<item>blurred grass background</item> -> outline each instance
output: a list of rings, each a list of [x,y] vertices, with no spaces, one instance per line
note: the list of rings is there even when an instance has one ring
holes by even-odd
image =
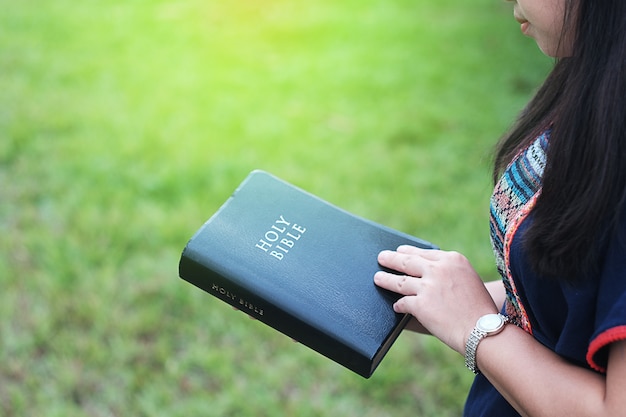
[[[68,1],[0,0],[0,411],[2,416],[454,416],[459,415],[471,378],[459,357],[431,338],[402,334],[370,381],[361,378],[239,313],[177,278],[177,260],[188,238],[221,204],[251,169],[263,168],[350,211],[466,254],[485,279],[495,278],[487,225],[491,149],[552,65],[520,34],[509,5],[499,1],[418,0],[320,1],[112,0]]]

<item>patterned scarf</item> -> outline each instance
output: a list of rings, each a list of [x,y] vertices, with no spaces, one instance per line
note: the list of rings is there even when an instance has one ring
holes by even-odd
[[[510,267],[510,250],[514,235],[522,221],[526,218],[534,206],[541,190],[541,181],[546,162],[546,153],[550,131],[542,134],[527,148],[520,153],[507,168],[496,185],[491,199],[490,216],[490,224],[491,240],[496,259],[496,266],[503,280],[506,292],[505,310],[512,322],[532,334],[532,328],[527,314],[518,294]]]

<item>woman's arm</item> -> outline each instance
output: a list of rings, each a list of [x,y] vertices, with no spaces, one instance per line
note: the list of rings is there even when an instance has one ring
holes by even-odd
[[[484,339],[480,342],[477,352],[478,368],[523,416],[626,416],[626,342],[616,342],[611,346],[607,375],[603,376],[592,371],[569,363],[534,339],[531,335],[513,325],[507,325],[501,333]],[[394,311],[401,313],[410,313],[432,334],[463,356],[465,352],[465,344],[478,318],[485,314],[498,312],[504,291],[494,284],[485,285],[465,257],[455,252],[432,251],[409,247],[399,247],[397,252],[387,251],[380,253],[379,261],[382,265],[407,275],[399,275],[380,272],[376,274],[375,281],[377,285],[404,295],[394,305]]]
[[[508,325],[503,332],[495,336],[485,338],[479,345],[477,353],[478,366],[481,371],[518,412],[524,416],[548,416],[552,417],[599,416],[626,416],[626,341],[617,342],[611,345],[607,376],[589,370],[569,363],[539,343],[530,335],[514,325]]]
[[[498,308],[502,307],[505,301],[506,297],[504,286],[502,280],[496,280],[490,281],[485,283],[485,286],[495,304]]]

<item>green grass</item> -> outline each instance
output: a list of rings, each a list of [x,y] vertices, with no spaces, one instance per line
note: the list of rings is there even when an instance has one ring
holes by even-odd
[[[188,238],[221,204],[251,169],[264,168],[350,211],[466,254],[486,280],[496,277],[488,236],[490,150],[552,65],[529,40],[520,36],[508,4],[485,0],[469,3],[448,0],[342,1],[291,2],[287,1],[115,0],[72,2],[65,0],[0,0],[0,329],[0,415],[9,416],[442,416],[459,415],[471,378],[459,357],[431,338],[403,334],[370,380],[364,380],[177,279],[177,260]]]

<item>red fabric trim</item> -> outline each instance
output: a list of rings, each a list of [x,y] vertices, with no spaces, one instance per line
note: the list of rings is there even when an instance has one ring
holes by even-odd
[[[595,355],[602,349],[615,342],[622,340],[626,340],[626,325],[622,326],[618,326],[605,331],[592,340],[589,346],[586,358],[589,365],[594,369],[600,372],[606,373],[606,367],[599,365],[595,360]]]
[[[542,190],[538,190],[520,210],[516,218],[512,219],[512,225],[507,231],[504,238],[504,260],[506,268],[506,272],[508,280],[513,292],[519,311],[508,301],[507,307],[512,307],[511,311],[507,310],[507,315],[512,318],[514,322],[532,336],[533,332],[529,316],[521,300],[512,275],[510,264],[510,252],[513,239],[523,221],[526,219],[536,204],[538,198]]]

